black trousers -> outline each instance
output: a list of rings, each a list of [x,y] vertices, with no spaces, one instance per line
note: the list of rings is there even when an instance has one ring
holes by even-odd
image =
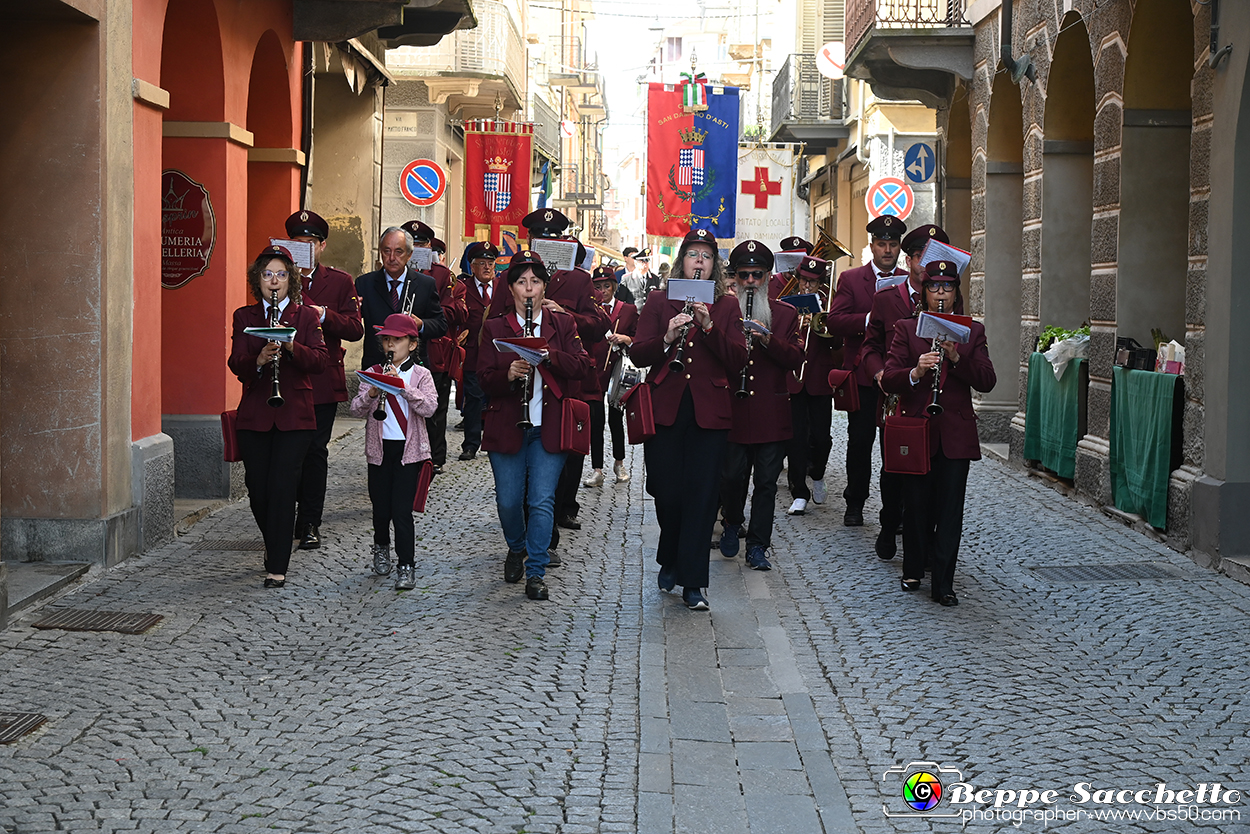
[[[673,567],[676,583],[686,588],[706,588],[709,580],[709,543],[715,521],[722,463],[729,430],[703,429],[697,425],[692,397],[687,389],[672,426],[656,426],[656,435],[645,443],[646,490],[654,499],[660,534],[656,560],[663,567]]]
[[[245,481],[248,491],[251,510],[265,543],[265,569],[269,573],[283,576],[287,572],[293,543],[292,532],[296,509],[296,498],[304,459],[315,430],[282,431],[275,428],[267,431],[238,430],[238,443],[245,469]]]
[[[814,480],[823,480],[831,448],[832,396],[814,396],[802,391],[791,396],[793,436],[786,446],[786,455],[789,460],[789,467],[787,473],[789,490],[792,498],[810,500],[812,496],[805,476],[809,476]]]
[[[462,450],[476,452],[480,449],[482,437],[482,415],[485,398],[475,373],[466,370],[463,374],[462,383],[464,390],[463,402],[464,436],[462,443]]]
[[[786,441],[764,443],[747,445],[729,442],[724,455],[721,492],[722,516],[724,523],[741,525],[745,520],[744,509],[747,484],[752,467],[754,471],[754,490],[751,500],[751,516],[746,538],[747,549],[757,546],[767,548],[771,546],[771,536],[774,524],[777,484],[785,457]]]
[[[602,469],[605,463],[604,454],[605,449],[604,438],[605,421],[611,432],[613,461],[623,461],[625,453],[625,442],[623,416],[623,411],[605,405],[603,400],[589,402],[591,413],[591,455],[592,469]]]
[[[847,506],[861,508],[868,498],[872,467],[871,455],[874,441],[877,434],[877,399],[880,392],[876,386],[859,386],[860,410],[848,413],[848,439],[846,457],[847,484],[843,493]]]
[[[931,593],[934,600],[953,591],[953,580],[962,533],[966,485],[971,461],[965,459],[948,459],[940,451],[931,458],[930,472],[925,475],[900,475],[906,507],[903,540],[904,549],[903,578],[922,579],[927,561],[931,574]]]
[[[415,561],[415,529],[413,517],[413,505],[417,490],[420,463],[402,464],[405,440],[383,440],[383,460],[381,465],[368,465],[368,490],[373,512],[374,544],[390,545],[390,527],[394,528],[395,549],[398,565],[413,565]]]
[[[438,398],[435,412],[425,420],[430,443],[432,464],[436,466],[445,465],[447,453],[446,431],[447,425],[447,417],[452,381],[450,374],[443,372],[433,372],[432,375]]]
[[[332,435],[338,402],[315,404],[314,409],[317,425],[305,455],[297,496],[296,532],[300,533],[305,524],[320,526],[322,521],[327,483],[328,463],[328,443]]]
[[[582,470],[586,455],[575,455],[570,453],[567,457],[558,482],[555,495],[555,519],[566,517],[571,519],[576,517],[580,509],[580,505],[576,499],[577,493],[580,486]]]

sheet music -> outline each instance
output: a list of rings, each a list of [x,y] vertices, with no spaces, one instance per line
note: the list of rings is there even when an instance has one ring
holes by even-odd
[[[970,340],[971,327],[942,318],[926,312],[922,312],[919,317],[916,332],[919,337],[928,340],[935,338],[965,344]]]
[[[362,384],[377,388],[387,394],[400,397],[405,387],[402,379],[395,377],[386,377],[393,380],[399,384],[397,385],[382,380],[377,377],[384,376],[380,374],[371,374],[367,372],[357,370],[356,373]]]
[[[281,343],[292,343],[296,334],[296,328],[290,327],[265,327],[248,327],[243,330],[245,334],[259,337],[266,340]]]
[[[683,302],[689,301],[700,302],[711,305],[715,299],[715,282],[710,280],[692,279],[670,279],[667,284],[667,299]]]
[[[524,346],[512,343],[504,339],[494,339],[493,342],[497,349],[512,351],[531,365],[539,365],[548,356],[549,352],[545,349],[538,350]]]
[[[571,241],[548,239],[536,239],[532,241],[531,250],[541,258],[550,275],[561,270],[569,270],[574,269],[578,246],[577,241]]]
[[[301,269],[311,270],[315,267],[313,253],[313,246],[312,242],[275,238],[270,238],[270,244],[286,248],[291,254],[295,265]]]

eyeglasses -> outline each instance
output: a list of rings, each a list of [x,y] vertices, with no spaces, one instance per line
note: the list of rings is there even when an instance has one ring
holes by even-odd
[[[271,271],[267,270],[262,273],[263,278],[267,279],[271,279],[275,278],[284,279],[288,278],[289,274],[287,271]]]
[[[928,285],[931,290],[937,292],[952,292],[956,289],[956,284],[949,282],[930,282]]]
[[[740,270],[735,273],[736,277],[743,280],[758,279],[762,279],[765,273],[760,270],[754,270],[750,271],[744,270]]]
[[[709,261],[713,259],[713,254],[699,250],[692,250],[685,253],[685,258],[692,260]]]
[[[496,259],[492,258],[478,258],[471,261],[471,265],[494,265]]]

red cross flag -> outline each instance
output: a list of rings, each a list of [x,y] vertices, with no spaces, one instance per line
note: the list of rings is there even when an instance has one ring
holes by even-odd
[[[793,148],[789,145],[757,145],[746,143],[739,146],[738,157],[737,219],[735,235],[737,240],[757,239],[775,248],[780,240],[795,233],[793,227]]]

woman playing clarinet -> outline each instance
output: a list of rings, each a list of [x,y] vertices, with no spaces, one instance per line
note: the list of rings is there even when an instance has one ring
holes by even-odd
[[[316,429],[311,376],[323,371],[328,360],[317,311],[301,304],[299,274],[287,249],[273,245],[262,251],[247,270],[248,286],[257,303],[236,309],[233,315],[232,350],[227,364],[244,386],[237,412],[237,433],[251,509],[265,542],[265,588],[283,588],[290,558],[297,495],[305,453]],[[293,328],[295,332],[290,342],[271,341],[245,332],[245,328]]]
[[[709,547],[716,513],[722,461],[731,425],[732,382],[734,389],[748,355],[738,299],[726,294],[726,280],[711,231],[699,229],[685,235],[669,280],[697,278],[715,283],[714,303],[671,301],[661,289],[649,294],[631,350],[631,357],[638,366],[648,366],[656,435],[645,443],[646,490],[654,497],[660,535],[656,559],[659,565],[658,586],[666,592],[681,584],[685,604],[692,610],[708,610]]]
[[[966,485],[971,461],[981,457],[971,390],[987,393],[993,389],[997,379],[988,353],[984,325],[972,321],[968,343],[924,339],[917,335],[917,318],[898,320],[882,378],[884,391],[900,395],[898,414],[906,416],[927,416],[930,465],[927,475],[904,475],[904,555],[902,591],[919,590],[927,563],[931,572],[931,598],[945,607],[958,605],[953,579],[961,539]],[[927,265],[919,310],[932,313],[956,309],[961,301],[959,271],[955,263],[938,261]]]

